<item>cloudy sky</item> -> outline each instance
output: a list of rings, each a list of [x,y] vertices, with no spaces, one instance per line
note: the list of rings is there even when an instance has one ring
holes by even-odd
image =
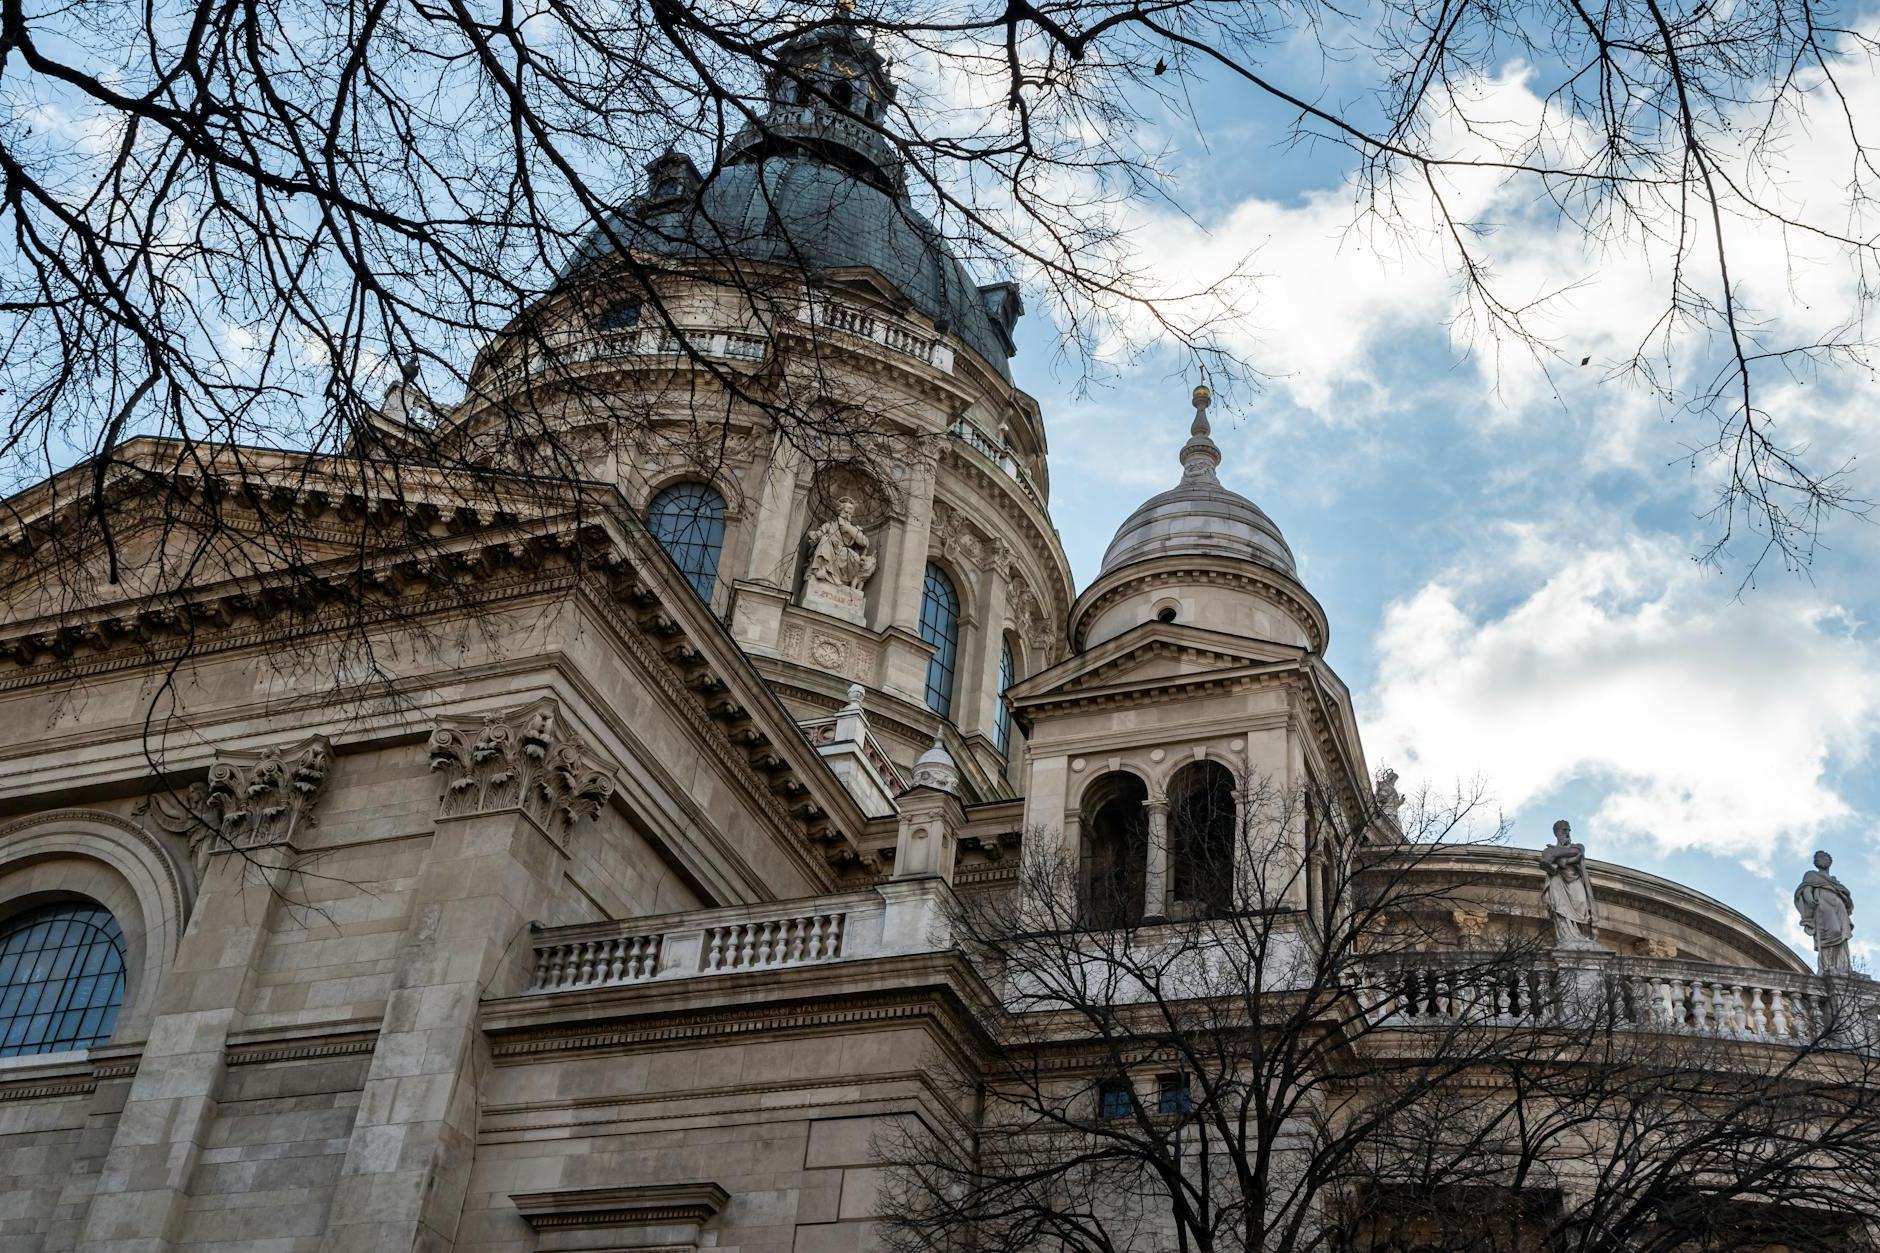
[[[1224,481],[1262,506],[1281,525],[1332,622],[1331,661],[1357,694],[1369,761],[1440,789],[1480,777],[1498,799],[1518,845],[1539,847],[1555,817],[1568,816],[1594,857],[1627,863],[1707,891],[1747,913],[1811,957],[1788,900],[1815,847],[1827,847],[1857,898],[1857,959],[1880,968],[1880,766],[1872,752],[1880,725],[1880,529],[1854,518],[1834,522],[1806,575],[1767,566],[1745,587],[1754,540],[1710,568],[1696,560],[1716,533],[1702,515],[1716,489],[1711,468],[1688,457],[1705,421],[1657,398],[1616,370],[1665,301],[1665,258],[1639,246],[1589,247],[1525,187],[1482,178],[1452,188],[1466,215],[1493,226],[1483,236],[1504,281],[1521,294],[1572,289],[1546,309],[1546,327],[1567,360],[1546,371],[1469,333],[1442,241],[1413,216],[1407,233],[1354,229],[1353,196],[1341,154],[1284,148],[1284,118],[1207,87],[1201,113],[1228,119],[1203,134],[1173,128],[1180,200],[1191,216],[1146,216],[1134,234],[1145,261],[1173,279],[1231,271],[1247,257],[1260,278],[1236,293],[1235,345],[1270,376],[1262,387],[1233,389],[1214,410]],[[1054,511],[1080,585],[1093,578],[1110,535],[1136,501],[1174,484],[1194,370],[1178,356],[1151,353],[1089,371],[1061,359],[1048,315],[1026,320],[1016,376],[1043,403],[1051,442]],[[1731,252],[1770,336],[1808,339],[1861,314],[1858,274],[1845,259],[1811,252],[1752,222],[1727,224]],[[1810,443],[1823,461],[1855,457],[1855,488],[1880,496],[1876,384],[1867,370],[1846,369],[1787,380],[1771,398],[1787,438]],[[1796,130],[1766,183],[1788,208],[1845,222],[1846,147],[1826,128]],[[1470,90],[1509,119],[1535,114],[1534,74],[1515,63]],[[1857,114],[1880,117],[1880,81],[1870,66],[1847,66]],[[1682,357],[1681,388],[1705,368],[1701,345]],[[1325,89],[1317,60],[1302,58],[1301,75]]]

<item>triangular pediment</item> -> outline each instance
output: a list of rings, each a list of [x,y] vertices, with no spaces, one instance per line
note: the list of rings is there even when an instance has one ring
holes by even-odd
[[[1295,668],[1303,664],[1307,654],[1300,648],[1172,623],[1148,622],[1027,679],[1012,688],[1008,697],[1018,709],[1086,695],[1120,695],[1133,690],[1147,693],[1172,686],[1182,686],[1265,670]]]

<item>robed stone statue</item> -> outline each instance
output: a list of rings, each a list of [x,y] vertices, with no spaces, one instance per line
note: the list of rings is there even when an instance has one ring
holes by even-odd
[[[1849,953],[1852,905],[1851,892],[1829,872],[1833,860],[1826,851],[1817,851],[1814,856],[1814,869],[1806,873],[1794,896],[1802,927],[1812,938],[1818,954],[1818,971],[1824,975],[1845,975],[1853,973]]]
[[[1556,949],[1593,950],[1601,947],[1596,939],[1597,914],[1587,871],[1584,846],[1571,840],[1571,826],[1564,818],[1553,825],[1554,843],[1541,852],[1540,859],[1545,878],[1543,901],[1553,924]]]
[[[837,514],[811,530],[808,536],[810,546],[803,602],[804,606],[860,624],[864,621],[864,586],[877,567],[877,559],[869,553],[866,534],[854,519],[857,503],[846,495],[837,502]]]

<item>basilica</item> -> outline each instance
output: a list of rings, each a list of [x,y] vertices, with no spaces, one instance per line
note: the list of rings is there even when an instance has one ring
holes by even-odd
[[[0,648],[0,1251],[740,1250],[750,1253],[857,1253],[891,1244],[885,1133],[910,1126],[969,1155],[991,1119],[988,1086],[1025,998],[961,936],[960,904],[1063,890],[1090,932],[1151,936],[1231,913],[1244,891],[1308,949],[1339,914],[1338,859],[1385,857],[1416,842],[1394,775],[1367,761],[1352,695],[1324,659],[1331,627],[1274,519],[1221,481],[1205,386],[1143,419],[1188,426],[1165,490],[1119,515],[1096,579],[1077,588],[1051,517],[1047,418],[1011,378],[1019,288],[973,275],[919,211],[883,127],[896,86],[881,56],[837,25],[798,37],[766,108],[708,167],[672,152],[583,247],[554,292],[480,352],[459,397],[394,385],[366,441],[341,451],[187,450],[150,438],[116,450],[112,579],[84,538],[91,466],[48,480],[8,502]],[[1455,886],[1399,955],[1392,1009],[1366,1008],[1366,1031],[1411,1037],[1472,1008],[1444,955],[1528,943],[1553,987],[1594,988],[1626,1027],[1773,1056],[1799,1045],[1842,998],[1849,904],[1825,861],[1804,888],[1824,972],[1733,908],[1684,886],[1589,857],[1565,827],[1545,857],[1500,845],[1447,851],[1417,869]],[[1097,1101],[1093,1118],[1187,1110],[1186,1079],[1162,1066],[1134,1079],[1060,1041],[1063,1101]],[[160,478],[257,554],[291,530],[295,558],[241,567],[139,513],[140,492]],[[869,414],[869,429],[784,427],[751,396],[787,396],[789,407]],[[421,448],[502,463],[474,501]],[[534,490],[550,428],[580,464],[555,493]],[[1499,1022],[1534,1012],[1539,983],[1512,981],[1485,1011]],[[1821,1247],[1852,1247],[1868,1217],[1837,1212]],[[1300,872],[1248,888],[1246,865],[1279,854]],[[525,439],[513,424],[520,397],[543,422]],[[1275,797],[1308,799],[1267,822],[1255,812]],[[1551,1174],[1548,1205],[1589,1184]]]

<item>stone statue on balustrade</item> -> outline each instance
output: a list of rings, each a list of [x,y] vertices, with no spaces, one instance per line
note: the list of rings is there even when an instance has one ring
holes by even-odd
[[[869,542],[863,530],[853,519],[858,505],[852,497],[842,497],[837,503],[837,515],[809,531],[810,552],[802,605],[864,626],[865,622],[865,583],[876,569],[877,559],[868,553]]]
[[[1814,869],[1806,873],[1794,896],[1802,927],[1812,938],[1818,954],[1818,970],[1821,975],[1849,975],[1853,973],[1850,957],[1852,898],[1844,884],[1830,873],[1832,858],[1826,851],[1817,851],[1814,856]]]
[[[1555,948],[1561,950],[1597,950],[1601,948],[1596,939],[1597,913],[1586,863],[1584,846],[1571,840],[1571,826],[1564,818],[1553,825],[1555,843],[1542,850],[1540,859],[1545,878],[1543,901],[1553,925]]]

